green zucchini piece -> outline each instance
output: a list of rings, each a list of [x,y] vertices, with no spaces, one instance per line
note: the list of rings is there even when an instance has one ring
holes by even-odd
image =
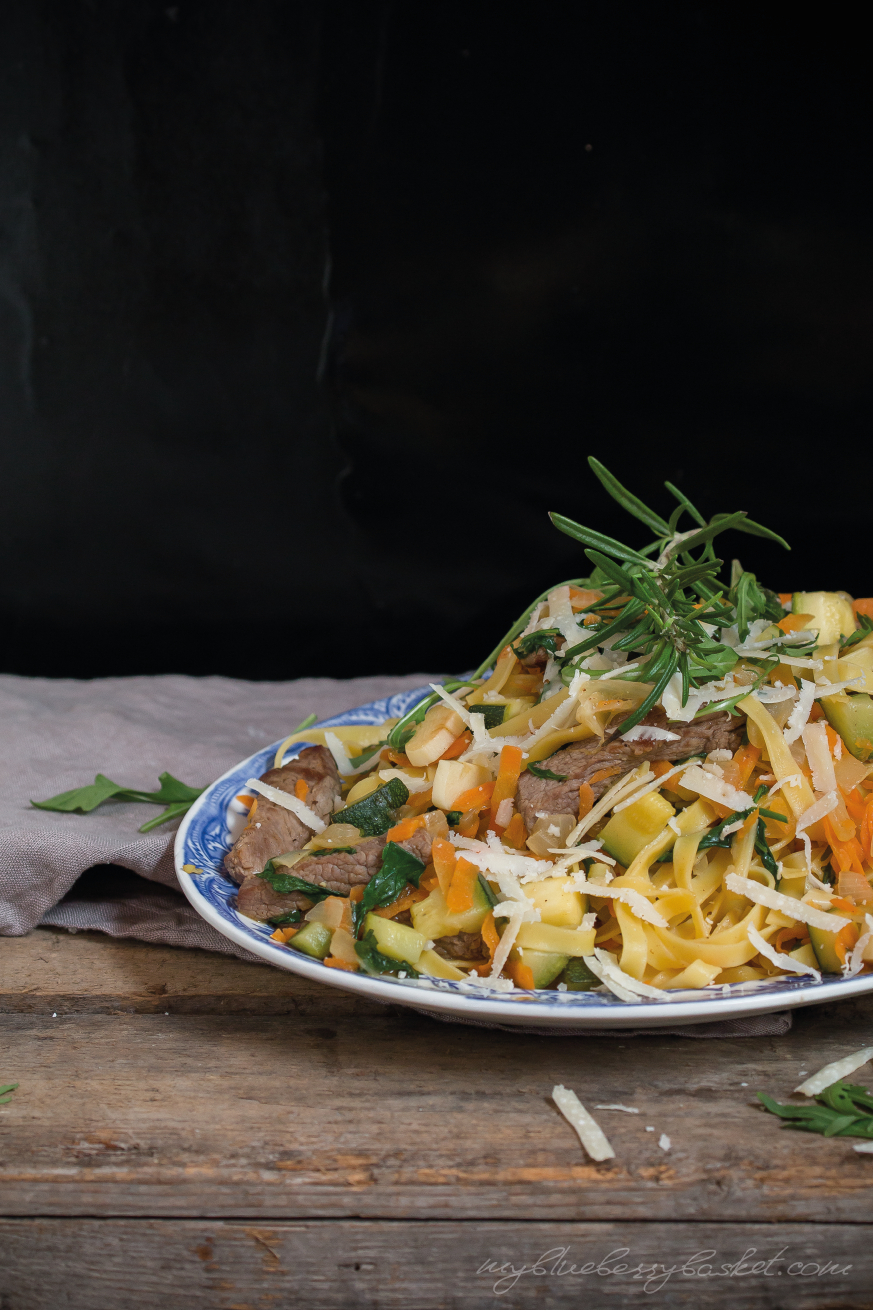
[[[822,646],[837,642],[855,632],[857,625],[850,598],[845,593],[815,592],[795,592],[792,598],[792,613],[812,614],[813,620],[810,626],[818,629],[817,645]]]
[[[819,702],[829,723],[840,736],[850,752],[861,761],[868,761],[873,755],[873,698],[865,693],[848,693],[844,691],[831,696],[821,698]]]
[[[531,969],[536,990],[546,988],[566,969],[569,957],[561,954],[539,951],[528,948],[521,948],[520,952],[523,963]]]
[[[500,725],[504,722],[506,706],[502,704],[475,704],[469,707],[470,712],[483,715],[485,729],[490,729]]]
[[[483,889],[481,879],[473,884],[473,909],[453,913],[448,910],[445,899],[439,888],[435,888],[425,899],[413,905],[411,911],[413,927],[428,939],[435,941],[445,936],[453,936],[460,932],[479,932],[491,908],[491,901]]]
[[[394,812],[408,801],[409,791],[399,778],[393,778],[387,783],[355,803],[333,814],[332,823],[347,823],[356,826],[364,837],[376,836],[388,831],[394,824]]]
[[[568,991],[585,991],[594,989],[601,985],[601,980],[592,973],[581,957],[569,959],[560,980],[566,984]]]
[[[658,792],[651,792],[612,817],[599,835],[606,851],[627,868],[639,852],[653,840],[663,830],[669,819],[675,815],[675,808]]]
[[[323,923],[309,922],[286,944],[293,949],[317,959],[324,959],[329,953],[333,932]]]

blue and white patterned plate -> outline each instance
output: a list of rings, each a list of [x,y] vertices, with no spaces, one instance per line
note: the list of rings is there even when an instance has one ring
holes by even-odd
[[[473,983],[438,980],[402,980],[334,970],[269,939],[272,929],[242,916],[237,909],[237,886],[223,874],[223,859],[245,822],[246,810],[235,798],[247,792],[246,781],[272,767],[278,741],[235,766],[208,788],[184,817],[175,842],[176,872],[185,894],[202,917],[225,936],[270,963],[312,979],[377,1000],[416,1007],[456,1020],[546,1029],[650,1028],[734,1018],[844,998],[873,989],[873,975],[817,982],[808,978],[784,978],[697,990],[665,993],[665,1001],[644,999],[627,1004],[608,992],[559,993],[555,991],[496,993]],[[380,723],[389,717],[400,717],[431,690],[426,687],[367,704],[324,721],[319,727]],[[182,866],[193,865],[204,873],[190,876]]]

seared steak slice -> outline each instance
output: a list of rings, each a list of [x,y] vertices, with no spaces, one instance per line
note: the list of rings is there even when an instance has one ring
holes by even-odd
[[[366,884],[379,869],[386,840],[383,835],[361,841],[353,851],[338,851],[307,857],[288,870],[290,874],[339,895],[348,895],[352,887]],[[241,913],[253,919],[264,921],[296,909],[309,909],[313,903],[301,892],[281,893],[274,891],[268,881],[258,876],[246,877],[238,895],[238,908]],[[398,844],[427,864],[433,839],[428,832],[420,828],[407,840]]]
[[[247,876],[261,872],[271,857],[300,849],[313,834],[292,812],[263,797],[258,797],[254,815],[225,859],[225,869],[234,882],[241,883]],[[267,770],[260,780],[293,796],[298,779],[305,781],[309,788],[304,803],[326,822],[340,796],[340,780],[333,757],[325,746],[313,746],[303,750],[297,758],[281,768]]]
[[[445,959],[474,959],[487,958],[487,953],[480,933],[460,932],[454,935],[437,939],[434,944],[434,950]]]
[[[720,749],[736,750],[740,744],[741,728],[728,713],[720,713],[685,724],[668,722],[664,710],[658,706],[642,720],[643,725],[666,728],[679,736],[676,741],[642,741],[626,742],[621,736],[601,743],[600,738],[569,744],[541,763],[552,772],[568,775],[563,782],[538,778],[526,770],[521,776],[518,788],[518,807],[529,831],[533,826],[538,811],[554,814],[578,812],[580,786],[601,770],[615,770],[609,776],[590,783],[595,800],[624,775],[644,760],[680,760],[694,754]]]

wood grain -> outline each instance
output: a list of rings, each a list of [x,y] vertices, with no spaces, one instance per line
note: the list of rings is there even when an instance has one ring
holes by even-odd
[[[30,1011],[0,1015],[1,1079],[22,1083],[9,1104],[0,1108],[0,1205],[5,1215],[156,1216],[294,1219],[301,1218],[601,1220],[859,1221],[868,1217],[873,1161],[852,1151],[852,1142],[785,1131],[752,1101],[758,1088],[785,1098],[806,1070],[873,1040],[873,1000],[801,1011],[786,1038],[700,1041],[656,1036],[626,1040],[527,1036],[442,1024],[405,1009],[375,1006],[364,1016],[346,994],[325,988],[314,1010],[274,1015],[234,1011],[223,999],[305,994],[315,985],[271,969],[217,957],[189,960],[189,954],[95,937],[77,970],[55,961],[53,974],[2,970],[6,1011],[24,996]],[[599,1112],[618,1158],[593,1165],[548,1098],[555,1081],[573,1087],[587,1106],[617,1102],[640,1106],[641,1115]],[[214,1013],[103,1013],[108,996],[139,1003],[159,981],[168,985],[163,997],[208,997],[208,978],[225,982]],[[83,941],[56,933],[58,954],[69,961]],[[47,1001],[63,991],[71,1008],[53,1018]],[[33,934],[29,946],[46,956],[44,935]],[[667,1155],[657,1145],[662,1131],[673,1140]]]
[[[156,1306],[211,1310],[249,1310],[300,1305],[309,1310],[473,1310],[492,1304],[516,1308],[549,1306],[555,1310],[640,1305],[708,1310],[768,1310],[789,1305],[793,1310],[860,1310],[871,1305],[868,1230],[852,1225],[787,1224],[523,1223],[513,1220],[477,1224],[361,1221],[244,1224],[218,1221],[43,1220],[0,1221],[0,1302],[6,1310],[39,1310],[62,1305],[69,1310],[152,1310]]]

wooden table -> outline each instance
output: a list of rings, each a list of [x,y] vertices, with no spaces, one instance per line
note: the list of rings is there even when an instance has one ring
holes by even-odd
[[[379,1006],[273,969],[214,955],[39,928],[26,938],[0,938],[0,1081],[22,1084],[0,1114],[0,1306],[5,1310],[58,1307],[80,1310],[174,1307],[234,1310],[291,1306],[431,1310],[435,1307],[534,1306],[843,1307],[873,1307],[869,1230],[873,1157],[856,1154],[850,1141],[785,1131],[752,1102],[758,1088],[784,1099],[806,1071],[873,1040],[873,1000],[797,1011],[793,1033],[782,1038],[726,1039],[535,1037],[443,1024],[405,1009]],[[619,1102],[640,1107],[640,1115],[597,1111],[616,1151],[616,1160],[592,1164],[548,1097],[556,1081],[573,1087],[587,1106]],[[668,1276],[639,1269],[679,1266]],[[657,1143],[662,1132],[673,1142],[666,1154]]]

